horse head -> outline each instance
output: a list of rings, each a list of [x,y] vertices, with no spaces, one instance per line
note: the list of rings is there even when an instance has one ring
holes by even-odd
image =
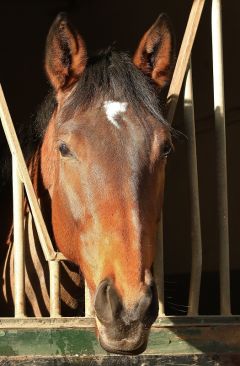
[[[48,77],[54,89],[57,103],[45,133],[41,149],[41,171],[44,185],[50,194],[53,235],[58,248],[67,258],[80,266],[89,288],[96,316],[97,331],[101,345],[108,351],[120,353],[139,353],[145,349],[150,328],[158,313],[158,301],[156,288],[151,271],[155,253],[157,226],[159,222],[163,198],[166,159],[171,149],[171,130],[163,115],[159,106],[159,92],[169,82],[173,67],[173,37],[168,18],[162,14],[143,37],[132,60],[125,54],[110,49],[92,58],[88,58],[86,46],[81,36],[72,26],[64,14],[60,14],[53,23],[47,38],[45,65]]]

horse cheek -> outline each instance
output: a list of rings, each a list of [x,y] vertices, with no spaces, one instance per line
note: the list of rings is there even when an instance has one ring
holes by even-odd
[[[50,196],[52,196],[52,191],[54,182],[54,178],[56,174],[57,155],[57,151],[54,147],[53,141],[54,141],[52,137],[54,132],[54,124],[50,123],[46,132],[44,140],[41,149],[41,169],[43,184],[45,188],[49,191]]]
[[[58,194],[59,190],[56,186],[53,193],[52,202],[52,224],[54,237],[56,244],[58,248],[64,255],[68,259],[78,265],[79,265],[79,250],[76,250],[77,246],[78,232],[77,227],[73,220],[71,220],[71,215],[69,215],[67,206],[63,198]]]
[[[149,190],[151,193],[151,200],[148,196],[148,201],[146,204],[147,209],[146,210],[149,214],[146,221],[145,234],[143,237],[143,250],[144,254],[143,256],[146,268],[150,269],[153,263],[154,258],[156,253],[156,248],[158,227],[160,224],[161,217],[163,204],[164,194],[165,172],[166,163],[163,159],[156,167],[151,180],[151,186]],[[151,207],[147,207],[150,203]]]

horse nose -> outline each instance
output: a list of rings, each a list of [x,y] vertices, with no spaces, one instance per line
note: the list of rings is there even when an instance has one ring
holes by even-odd
[[[105,280],[100,283],[97,291],[95,299],[95,308],[96,314],[99,320],[104,326],[111,325],[117,321],[122,323],[126,326],[130,326],[132,323],[141,322],[146,328],[150,328],[150,327],[155,320],[158,314],[158,300],[156,286],[154,282],[151,283],[151,285],[145,285],[143,294],[133,307],[130,309],[125,308],[122,301],[115,288],[113,284],[109,280]]]

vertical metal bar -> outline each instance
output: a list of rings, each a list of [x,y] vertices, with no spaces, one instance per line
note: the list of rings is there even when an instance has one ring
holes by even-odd
[[[161,213],[161,219],[158,227],[157,240],[157,245],[155,258],[154,263],[154,277],[156,284],[158,292],[159,309],[159,313],[158,316],[163,316],[165,315],[164,302],[164,267],[163,246],[163,213]]]
[[[86,282],[85,280],[85,317],[92,317],[94,316],[94,312],[91,300],[90,292]]]
[[[216,156],[217,191],[218,223],[219,236],[220,254],[220,299],[221,315],[228,315],[231,313],[230,292],[230,276],[229,253],[229,240],[228,217],[227,179],[226,143],[225,118],[224,85],[223,60],[222,35],[221,4],[221,0],[212,0],[212,42],[213,64],[214,103],[215,119]]]
[[[24,216],[24,193],[23,184],[20,177],[16,160],[14,156],[12,156],[12,170],[13,192],[13,219],[14,241],[14,293],[15,313],[15,317],[20,318],[25,316],[25,268],[24,245],[24,222],[23,224]]]
[[[50,281],[50,317],[59,317],[61,316],[60,295],[60,265],[59,261],[49,261]]]
[[[188,315],[193,316],[198,315],[200,291],[202,267],[202,247],[201,230],[200,213],[199,198],[198,175],[196,143],[195,130],[194,107],[193,92],[191,59],[187,73],[184,95],[184,118],[185,128],[188,139],[188,160],[189,168],[190,190],[190,203],[191,225],[191,247],[192,245],[191,273],[188,308]]]

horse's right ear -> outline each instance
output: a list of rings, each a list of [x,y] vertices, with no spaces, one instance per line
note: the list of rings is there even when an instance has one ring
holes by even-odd
[[[51,27],[47,39],[45,59],[45,68],[50,81],[56,91],[66,88],[74,83],[85,68],[87,60],[87,54],[85,44],[83,40],[76,30],[72,26],[64,13],[60,13],[56,18]]]

